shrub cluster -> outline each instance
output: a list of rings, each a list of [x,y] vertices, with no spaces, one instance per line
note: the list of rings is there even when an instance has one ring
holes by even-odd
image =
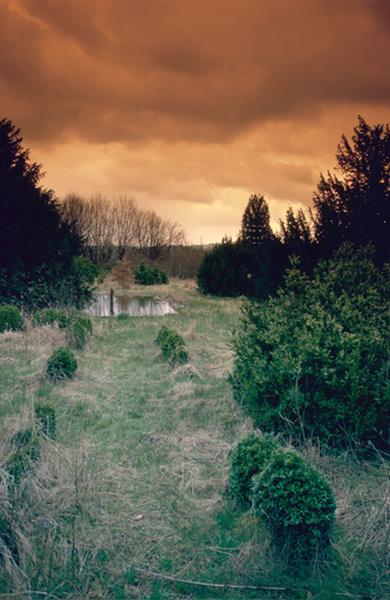
[[[368,249],[357,251],[345,246],[331,261],[319,264],[311,280],[295,267],[288,272],[285,284],[276,297],[262,303],[247,302],[243,310],[241,325],[234,339],[235,358],[234,371],[230,378],[236,400],[245,407],[262,430],[286,432],[290,435],[315,437],[332,446],[345,446],[355,441],[364,444],[370,441],[380,446],[388,441],[390,422],[390,409],[388,380],[389,316],[387,308],[390,278],[374,266]]]
[[[22,330],[24,327],[23,319],[18,308],[12,305],[4,305],[0,307],[0,333],[6,331],[15,331]]]
[[[307,561],[324,554],[329,545],[336,505],[332,490],[323,476],[294,451],[285,451],[279,448],[272,456],[266,468],[253,477],[252,486],[252,499],[254,508],[266,517],[268,525],[270,529],[273,542],[278,550],[283,551],[288,559],[294,561]]]
[[[164,326],[162,326],[158,334],[156,340],[157,345],[159,346],[165,359],[169,361],[172,364],[185,364],[188,360],[188,355],[185,346],[185,340],[177,332]]]
[[[56,322],[60,328],[65,328],[69,323],[69,318],[67,314],[63,311],[58,309],[52,308],[43,308],[43,309],[36,311],[33,316],[32,322],[34,326],[47,325],[54,325]]]
[[[278,552],[283,551],[288,561],[309,561],[325,552],[329,545],[335,510],[335,499],[330,486],[321,474],[304,460],[296,451],[284,450],[273,436],[260,436],[251,434],[239,442],[230,453],[230,465],[229,492],[244,509],[252,505],[255,511],[265,518],[270,531],[273,543]]]
[[[48,379],[55,381],[66,379],[72,379],[77,369],[77,361],[73,353],[69,348],[61,347],[54,351],[47,361],[46,376],[47,374]]]
[[[150,267],[144,263],[140,263],[135,269],[134,276],[135,282],[143,285],[166,284],[168,283],[168,278],[165,272],[160,269],[156,267]]]

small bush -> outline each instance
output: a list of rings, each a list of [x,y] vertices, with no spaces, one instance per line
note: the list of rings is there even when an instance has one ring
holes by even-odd
[[[230,493],[235,500],[244,507],[249,507],[252,480],[253,476],[263,471],[274,453],[279,447],[275,438],[269,435],[261,437],[255,434],[251,434],[236,444],[232,449],[229,456],[230,462],[230,473],[228,489]]]
[[[150,267],[144,263],[140,263],[135,270],[134,276],[135,282],[143,285],[168,284],[168,278],[165,272],[160,269],[156,267]]]
[[[70,347],[79,350],[83,349],[89,337],[92,333],[93,328],[92,321],[89,316],[81,313],[77,313],[76,315],[72,316],[66,334],[67,342]]]
[[[54,351],[52,355],[49,358],[47,362],[46,374],[49,379],[53,380],[72,379],[77,369],[77,361],[73,353],[69,348],[61,347]]]
[[[266,517],[276,549],[283,552],[290,561],[309,561],[316,557],[324,554],[329,545],[335,510],[335,498],[329,485],[322,475],[294,451],[277,450],[273,455],[265,469],[253,477],[252,490],[252,499],[255,509]]]
[[[52,308],[44,308],[34,313],[33,317],[32,322],[34,326],[47,325],[53,325],[58,322],[59,327],[63,328],[68,325],[69,319],[66,313],[58,309]]]
[[[17,307],[10,305],[4,305],[0,307],[0,333],[6,331],[14,331],[23,330],[24,325],[22,317]]]
[[[185,346],[185,340],[177,332],[164,326],[163,326],[157,335],[156,342],[159,346],[165,359],[169,361],[172,364],[185,364],[188,360],[188,355]]]
[[[53,439],[55,439],[56,435],[56,418],[55,409],[51,405],[41,402],[37,402],[34,407],[35,417],[38,426],[44,435]]]

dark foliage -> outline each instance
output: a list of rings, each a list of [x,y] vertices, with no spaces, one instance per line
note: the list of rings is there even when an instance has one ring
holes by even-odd
[[[314,214],[315,236],[318,243],[321,256],[327,256],[345,241],[351,242],[356,246],[372,244],[376,251],[375,258],[378,264],[390,260],[390,188],[389,184],[390,172],[390,130],[388,125],[368,125],[361,116],[350,143],[343,135],[336,154],[337,166],[337,174],[328,173],[321,176],[314,198]]]
[[[312,234],[309,223],[303,210],[299,209],[296,214],[291,207],[287,211],[285,221],[280,220],[280,239],[283,245],[283,249],[284,259],[283,263],[286,268],[289,264],[289,257],[295,257],[299,258],[300,266],[305,273],[311,274],[317,259],[318,249]]]
[[[251,195],[250,197],[242,218],[242,225],[240,235],[240,240],[245,244],[252,246],[259,246],[265,241],[273,237],[273,233],[270,224],[270,216],[268,206],[264,196],[258,195]]]
[[[344,446],[354,442],[382,445],[388,443],[390,422],[390,403],[388,379],[389,335],[389,316],[387,307],[389,295],[389,283],[388,270],[382,273],[373,265],[369,250],[363,249],[356,253],[349,246],[341,248],[333,260],[319,264],[311,280],[295,267],[288,272],[285,286],[276,297],[262,303],[248,302],[243,309],[241,327],[235,338],[235,366],[231,379],[235,397],[255,419],[256,423],[265,430],[287,432],[299,437],[314,436],[331,445]]]
[[[284,259],[281,243],[274,237],[257,246],[253,246],[240,241],[234,242],[228,238],[224,238],[221,244],[217,244],[212,250],[205,255],[200,265],[197,275],[197,282],[199,289],[202,293],[223,296],[237,296],[244,295],[260,299],[265,298],[276,290],[281,281],[284,268]]]
[[[285,451],[280,449],[273,453],[266,467],[259,473],[253,477],[252,490],[252,499],[254,507],[261,515],[265,516],[277,551],[282,553],[288,560],[293,562],[310,561],[325,554],[329,546],[336,505],[334,495],[329,485],[323,476],[294,451]]]
[[[67,304],[72,303],[81,304],[88,290],[73,260],[82,250],[81,240],[75,231],[68,225],[61,221],[57,202],[52,191],[45,190],[40,184],[42,174],[40,165],[30,162],[28,150],[23,149],[20,131],[8,119],[0,119],[0,207],[1,211],[0,228],[0,301],[18,303],[30,308],[55,303]]]

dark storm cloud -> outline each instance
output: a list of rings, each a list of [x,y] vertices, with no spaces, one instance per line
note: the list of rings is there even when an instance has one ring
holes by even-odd
[[[309,205],[320,170],[333,167],[336,146],[342,133],[351,134],[358,112],[372,122],[388,121],[390,98],[389,58],[390,54],[390,0],[0,0],[0,115],[14,120],[32,151],[32,158],[42,163],[47,174],[45,183],[61,196],[70,191],[86,194],[131,194],[139,203],[183,224],[194,241],[217,241],[225,232],[234,236],[249,193],[263,193],[268,200],[274,225],[290,204],[296,208]]]
[[[12,110],[12,116],[33,139],[56,139],[63,133],[95,141],[126,141],[148,139],[222,141],[230,139],[252,125],[277,119],[312,119],[329,105],[348,102],[371,104],[390,100],[390,80],[386,75],[390,44],[387,27],[390,3],[371,1],[338,1],[286,0],[282,1],[216,0],[212,1],[68,0],[11,0],[0,3],[3,28],[1,43],[1,104]]]

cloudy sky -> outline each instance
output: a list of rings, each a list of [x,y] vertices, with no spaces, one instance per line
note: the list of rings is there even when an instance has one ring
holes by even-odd
[[[86,195],[100,193],[109,197],[128,194],[141,206],[182,223],[193,243],[218,241],[224,233],[235,236],[250,193],[264,194],[269,203],[274,225],[290,205],[296,208],[310,205],[320,171],[334,166],[336,147],[342,133],[350,136],[359,112],[371,123],[390,121],[390,0],[0,0],[0,116],[10,118],[21,130],[32,159],[42,163],[46,176],[44,183],[62,197],[70,191]]]

